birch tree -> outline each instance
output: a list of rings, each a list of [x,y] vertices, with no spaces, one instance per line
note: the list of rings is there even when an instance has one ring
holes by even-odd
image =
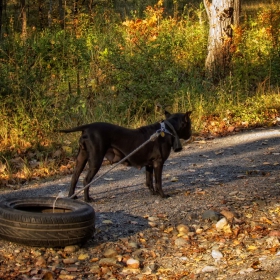
[[[205,7],[209,21],[208,53],[205,63],[206,72],[206,76],[210,79],[216,82],[225,77],[229,72],[230,61],[231,59],[230,47],[232,43],[233,29],[233,25],[239,23],[240,9],[240,0],[204,0]]]

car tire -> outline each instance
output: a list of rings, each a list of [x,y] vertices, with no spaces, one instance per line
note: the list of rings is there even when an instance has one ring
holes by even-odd
[[[26,198],[22,199],[16,198],[4,200],[0,204],[0,238],[6,240],[30,246],[41,247],[63,247],[69,245],[80,244],[84,243],[93,236],[95,229],[95,213],[93,208],[89,205],[85,203],[67,198],[60,198],[56,200],[52,197]],[[53,207],[55,201],[55,207]]]

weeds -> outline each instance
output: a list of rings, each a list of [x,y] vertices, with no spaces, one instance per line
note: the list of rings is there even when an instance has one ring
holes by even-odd
[[[204,77],[204,62],[206,57],[208,30],[204,7],[185,6],[180,17],[176,9],[173,17],[167,15],[160,2],[153,6],[147,6],[141,18],[138,12],[129,17],[120,18],[112,9],[96,9],[95,13],[91,15],[80,13],[74,24],[70,20],[63,31],[59,28],[46,29],[42,31],[32,30],[24,42],[20,40],[19,35],[11,26],[9,36],[1,41],[0,48],[0,114],[2,122],[0,130],[1,175],[6,183],[10,180],[19,181],[63,173],[71,173],[73,165],[71,158],[75,150],[77,135],[59,135],[53,131],[94,121],[107,121],[131,127],[136,127],[159,120],[164,116],[157,110],[157,103],[171,111],[185,111],[190,109],[194,111],[192,115],[195,132],[200,133],[224,134],[230,131],[253,126],[274,124],[280,108],[279,86],[280,68],[279,34],[280,26],[279,16],[280,7],[275,5],[251,15],[244,14],[242,26],[234,28],[233,56],[231,74],[218,85],[210,84]]]

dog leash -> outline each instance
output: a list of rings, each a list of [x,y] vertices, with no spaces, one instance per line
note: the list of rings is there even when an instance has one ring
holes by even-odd
[[[111,171],[115,168],[120,164],[124,162],[124,161],[135,153],[148,143],[152,141],[155,141],[158,137],[160,134],[163,138],[165,135],[164,133],[172,134],[166,129],[164,124],[160,123],[161,124],[161,128],[151,135],[150,138],[133,151],[117,163],[108,170],[99,176],[93,179],[93,180],[71,196],[69,198],[71,199],[75,197],[75,196],[79,194],[87,188],[92,184]]]

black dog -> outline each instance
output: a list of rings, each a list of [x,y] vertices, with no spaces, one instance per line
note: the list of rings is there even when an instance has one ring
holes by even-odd
[[[123,162],[128,166],[133,166],[140,169],[145,165],[146,171],[146,184],[150,191],[153,195],[158,194],[162,197],[167,197],[162,190],[162,173],[163,165],[170,153],[172,147],[175,152],[181,151],[182,147],[179,138],[187,140],[191,137],[191,123],[190,116],[191,112],[171,114],[165,111],[166,120],[163,122],[141,127],[137,129],[128,129],[112,124],[99,122],[81,126],[75,128],[59,131],[64,133],[83,131],[79,141],[79,150],[69,192],[69,197],[74,194],[77,181],[87,162],[89,163],[89,170],[84,180],[84,185],[89,184],[100,168],[104,158],[107,158],[111,164],[116,163],[128,155],[151,137],[156,132],[161,132],[161,136],[157,137],[154,141],[150,141],[138,151]],[[91,201],[89,194],[89,188],[84,189],[84,201]],[[155,189],[153,186],[153,170],[155,178]]]

